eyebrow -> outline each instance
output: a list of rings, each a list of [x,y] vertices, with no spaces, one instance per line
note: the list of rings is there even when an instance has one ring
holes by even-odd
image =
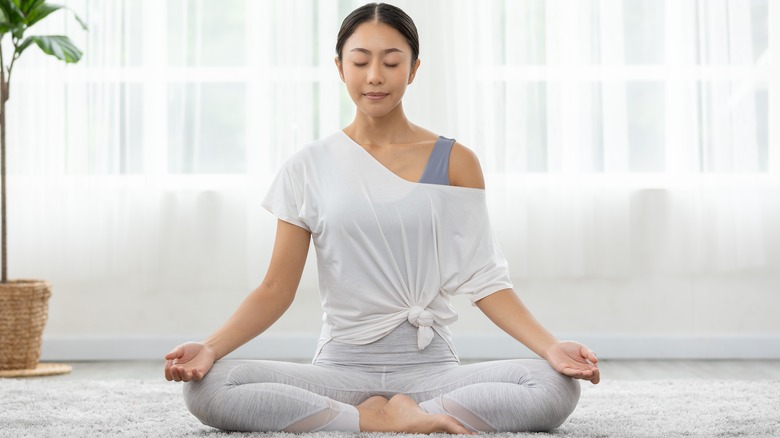
[[[385,54],[393,52],[398,52],[403,53],[403,51],[397,48],[391,48],[383,50],[380,52]],[[371,55],[369,54],[373,53],[369,50],[364,48],[355,48],[349,51],[351,52],[356,51]]]

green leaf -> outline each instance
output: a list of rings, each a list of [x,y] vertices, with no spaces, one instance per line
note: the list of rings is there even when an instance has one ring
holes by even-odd
[[[85,21],[82,20],[75,12],[71,10],[75,19],[79,22],[83,30],[88,30],[88,27]],[[69,9],[70,11],[70,8],[66,8]]]
[[[11,30],[13,37],[14,38],[18,40],[23,38],[26,27],[22,24],[15,27]]]
[[[16,31],[17,29],[22,27],[22,25],[16,25],[6,22],[0,22],[0,35],[10,32]]]
[[[80,60],[82,53],[71,41],[67,36],[31,36],[26,39],[19,47],[16,52],[21,53],[19,49],[24,50],[33,42],[38,45],[43,52],[53,56],[67,63],[75,63]]]
[[[26,13],[26,23],[28,27],[30,27],[50,14],[63,7],[59,5],[50,5],[44,3],[27,12]]]
[[[65,9],[70,11],[84,30],[88,29],[86,24],[74,11],[66,6],[47,4],[40,0],[31,0],[34,2],[33,6],[26,14],[26,22],[28,27],[30,27],[50,14],[60,9]]]
[[[21,24],[25,22],[25,18],[23,14],[14,1],[10,0],[0,0],[0,9],[3,13],[5,17],[5,21],[11,24]]]
[[[31,11],[43,4],[47,0],[22,0],[19,8],[25,16],[29,15]]]

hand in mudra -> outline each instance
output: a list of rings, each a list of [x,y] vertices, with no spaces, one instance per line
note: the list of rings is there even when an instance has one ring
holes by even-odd
[[[600,373],[597,365],[598,359],[593,351],[581,344],[571,341],[563,341],[556,344],[547,351],[546,359],[555,370],[567,376],[579,379],[588,380],[595,384],[599,383],[600,379]]]
[[[200,343],[192,342],[188,342],[177,347],[166,355],[165,377],[169,381],[182,381],[187,382],[193,380],[200,381],[211,368],[216,359],[216,353],[208,347]]]

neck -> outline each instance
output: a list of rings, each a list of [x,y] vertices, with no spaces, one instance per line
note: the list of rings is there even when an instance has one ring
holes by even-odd
[[[414,131],[414,125],[411,124],[403,112],[402,103],[400,103],[391,112],[381,117],[373,117],[359,111],[357,111],[355,118],[351,124],[344,128],[344,132],[359,144],[366,145],[381,146],[381,145],[402,143],[406,141]]]

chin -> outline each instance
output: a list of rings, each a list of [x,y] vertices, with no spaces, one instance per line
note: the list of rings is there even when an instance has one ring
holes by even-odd
[[[398,104],[397,103],[391,107],[384,105],[379,106],[377,105],[362,105],[358,106],[358,110],[364,114],[371,117],[378,118],[386,116],[393,112],[397,108]]]
[[[374,109],[371,109],[367,110],[361,110],[362,113],[368,116],[376,118],[380,118],[388,115],[393,111],[389,111]]]

